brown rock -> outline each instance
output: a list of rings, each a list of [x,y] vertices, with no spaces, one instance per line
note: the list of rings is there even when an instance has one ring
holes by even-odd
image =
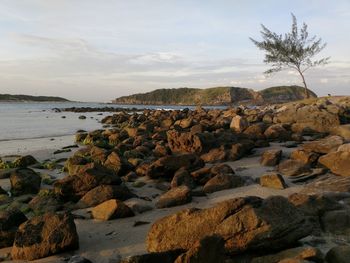
[[[273,172],[262,175],[260,178],[260,185],[266,187],[278,189],[283,189],[287,188],[287,186],[283,178],[279,173],[278,173]]]
[[[132,197],[133,197],[133,195],[126,186],[118,185],[101,185],[94,188],[88,192],[78,201],[77,206],[77,207],[82,208],[90,207],[95,206],[104,202],[111,199],[116,199],[124,201]]]
[[[17,169],[13,172],[12,173],[10,177],[11,187],[11,193],[15,196],[26,194],[37,194],[40,189],[41,182],[41,178],[40,175],[33,170],[28,168],[21,168]]]
[[[290,137],[290,132],[289,132],[280,124],[275,124],[270,126],[265,130],[264,135],[267,139],[272,140],[288,140]]]
[[[170,251],[150,253],[141,255],[131,256],[127,258],[122,260],[121,263],[174,263],[174,260],[184,251],[180,250],[175,250],[177,251]]]
[[[203,189],[205,193],[212,193],[214,192],[232,188],[237,187],[243,186],[244,185],[244,181],[240,176],[232,174],[217,174],[212,178],[204,185]]]
[[[330,263],[347,263],[349,262],[350,254],[350,246],[338,246],[334,247],[327,253],[326,258],[327,262]]]
[[[334,173],[338,175],[345,176],[350,176],[350,151],[337,151],[335,152],[331,152],[319,158],[319,163],[325,166],[329,169]]]
[[[320,155],[316,153],[312,152],[308,152],[304,150],[300,149],[297,149],[292,152],[290,157],[291,159],[300,161],[304,163],[305,164],[311,164],[309,165],[316,163]]]
[[[195,242],[209,235],[218,234],[224,238],[226,250],[231,253],[240,253],[249,250],[264,250],[265,253],[270,250],[281,249],[287,247],[310,233],[311,227],[307,222],[304,216],[291,204],[284,198],[279,196],[275,196],[264,200],[257,197],[250,197],[238,198],[222,202],[211,208],[202,210],[193,208],[184,210],[175,214],[160,219],[153,224],[147,236],[147,247],[149,252],[158,252],[176,249],[183,249],[187,250],[191,248]]]
[[[289,159],[282,162],[278,165],[278,171],[285,176],[296,176],[301,174],[310,170],[309,167],[302,162],[298,160],[295,160]]]
[[[91,210],[93,219],[106,220],[104,221],[119,218],[131,217],[135,215],[134,214],[132,210],[126,205],[121,201],[116,199],[112,199],[102,203],[95,207]]]
[[[194,186],[194,182],[192,177],[189,172],[185,169],[184,168],[180,168],[175,174],[171,182],[171,188],[173,188],[184,185],[190,188],[191,190]]]
[[[216,148],[212,149],[207,153],[201,155],[200,157],[204,162],[209,163],[219,162],[223,162],[225,161],[227,157],[227,153],[223,146],[219,148]]]
[[[231,122],[230,127],[233,131],[240,133],[244,131],[249,125],[247,119],[241,116],[237,115],[238,116],[233,117]]]
[[[270,149],[272,150],[267,150],[263,153],[261,158],[260,163],[265,166],[274,166],[278,164],[279,163],[282,156],[282,150],[274,149]]]
[[[78,249],[79,245],[78,237],[72,215],[66,213],[62,214],[47,213],[46,215],[34,217],[19,226],[11,252],[12,259],[17,260],[32,260],[41,258],[66,251]]]
[[[10,210],[6,210],[0,211],[0,248],[8,247],[12,246],[13,242],[15,238],[15,234],[18,228],[18,226],[27,220],[26,216],[19,210],[17,209],[8,209]]]
[[[350,210],[334,210],[332,211],[328,211],[322,216],[321,220],[321,224],[324,230],[324,231],[340,235],[349,235],[350,233]]]
[[[254,258],[251,263],[275,263],[285,259],[294,260],[309,260],[313,262],[323,262],[323,256],[322,252],[318,249],[313,247],[296,247],[298,248],[293,248],[282,251],[276,254],[269,255],[260,257]]]
[[[328,174],[329,175],[325,175],[309,184],[305,186],[305,188],[301,191],[302,193],[311,194],[315,194],[327,192],[343,192],[345,193],[350,192],[350,177],[347,176],[345,177]]]
[[[178,257],[174,262],[175,263],[225,263],[225,256],[224,241],[222,237],[215,235],[213,236],[208,236],[196,242],[193,247],[183,254]]]
[[[307,152],[313,152],[322,154],[326,154],[332,151],[336,151],[338,147],[344,143],[344,141],[342,137],[338,136],[330,136],[323,139],[306,143],[302,145],[302,149]]]
[[[191,193],[191,191],[187,186],[183,185],[172,189],[160,196],[159,200],[157,201],[156,206],[158,208],[163,208],[181,205],[191,202],[192,198]]]

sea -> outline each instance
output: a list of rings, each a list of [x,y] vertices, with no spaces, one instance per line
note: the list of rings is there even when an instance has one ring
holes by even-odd
[[[5,102],[0,102],[0,142],[7,141],[55,137],[75,134],[77,130],[85,130],[89,131],[101,128],[100,120],[104,117],[114,113],[108,112],[89,112],[85,113],[63,112],[55,112],[54,108],[83,107],[99,107],[134,108],[142,110],[146,108],[151,109],[164,109],[169,110],[173,109],[194,108],[193,106],[174,106],[130,105],[123,105],[99,103],[65,102]],[[82,120],[77,117],[84,114],[87,118]],[[211,108],[219,108],[217,107],[208,107]]]

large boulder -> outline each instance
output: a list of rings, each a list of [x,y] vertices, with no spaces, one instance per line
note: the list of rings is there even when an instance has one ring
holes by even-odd
[[[91,212],[94,219],[105,220],[109,220],[119,218],[131,217],[134,216],[134,212],[131,209],[131,208],[126,205],[121,201],[116,199],[113,199],[106,201],[93,208]]]
[[[334,247],[327,253],[326,258],[327,262],[330,263],[347,263],[349,262],[350,254],[350,246],[346,246],[345,245],[341,246],[338,246]]]
[[[153,224],[147,236],[147,247],[149,252],[158,252],[177,249],[190,249],[196,241],[200,240],[206,236],[216,234],[224,238],[226,250],[230,253],[239,253],[251,250],[262,250],[266,251],[280,249],[287,247],[303,237],[309,235],[312,228],[302,213],[284,197],[279,196],[276,196],[265,199],[266,200],[256,197],[243,197],[229,200],[222,202],[211,208],[203,209],[190,208],[160,219]]]
[[[338,147],[344,143],[344,141],[342,137],[338,136],[330,136],[320,140],[309,142],[306,143],[302,145],[302,149],[307,152],[312,152],[322,154],[326,154],[332,151],[336,151]]]
[[[79,241],[74,220],[72,215],[67,213],[60,214],[50,213],[44,214],[46,215],[34,217],[19,226],[12,249],[11,255],[14,260],[25,260],[27,261],[41,258],[66,251],[78,249],[79,245]]]
[[[335,174],[343,176],[350,176],[350,151],[338,151],[334,152],[331,152],[319,158],[319,163],[325,166],[329,169]]]
[[[100,185],[117,185],[121,184],[121,179],[112,171],[95,163],[90,168],[83,171],[83,172],[72,175],[67,176],[55,182],[54,186],[55,188],[55,192],[61,196],[66,200],[77,201],[89,191],[96,187]]]
[[[243,186],[245,182],[243,178],[237,175],[231,174],[217,174],[212,178],[207,181],[202,190],[206,193],[212,193],[214,192],[232,188],[239,187]]]
[[[160,178],[158,177],[172,178],[175,172],[181,168],[185,168],[190,170],[194,170],[200,168],[204,166],[204,162],[195,154],[181,154],[175,155],[167,156],[160,158],[152,163],[147,169],[146,175],[152,178]]]
[[[123,201],[133,197],[133,195],[127,187],[122,185],[99,185],[86,193],[77,203],[77,207],[82,208],[90,207],[95,206],[104,202],[105,201],[112,199],[118,199]]]
[[[180,132],[175,130],[171,130],[167,132],[167,138],[169,146],[172,152],[177,153],[200,153],[205,152],[214,147],[216,143],[216,140],[213,133],[202,133]]]
[[[12,172],[11,177],[10,175],[11,189],[11,193],[15,196],[26,194],[35,194],[39,192],[41,183],[41,179],[40,175],[33,170],[28,168],[19,168]]]
[[[192,199],[191,192],[190,188],[184,185],[183,185],[171,189],[162,195],[160,197],[156,204],[157,209],[158,208],[163,208],[181,205],[191,202]]]
[[[246,118],[245,118],[241,116],[237,115],[238,116],[233,117],[230,126],[230,128],[234,131],[238,133],[240,133],[244,131],[249,125],[249,123]]]
[[[0,248],[8,247],[12,246],[13,242],[15,238],[15,234],[18,228],[18,226],[27,220],[26,216],[19,210],[17,209],[9,209],[11,210],[6,210],[0,211]]]
[[[265,166],[273,166],[277,165],[280,161],[282,157],[282,150],[278,149],[269,149],[271,150],[267,150],[263,153],[261,158],[260,163]]]

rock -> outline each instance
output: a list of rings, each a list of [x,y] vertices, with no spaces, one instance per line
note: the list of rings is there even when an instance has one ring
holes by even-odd
[[[191,194],[191,190],[186,186],[183,185],[172,189],[160,196],[159,200],[157,201],[156,206],[158,208],[163,208],[181,205],[191,202],[192,198]]]
[[[340,136],[346,140],[349,141],[350,139],[350,124],[344,124],[346,125],[341,125],[337,127],[336,127],[330,132],[333,134]]]
[[[22,156],[16,159],[15,159],[13,163],[15,167],[25,168],[25,167],[38,163],[38,162],[34,157],[30,155],[25,155],[27,156]]]
[[[208,236],[198,241],[185,253],[179,256],[174,262],[175,263],[224,263],[225,259],[225,250],[224,245],[225,243],[222,237],[215,235],[213,236]]]
[[[142,200],[138,199],[134,200],[132,199],[125,202],[126,205],[131,208],[134,213],[138,213],[139,214],[152,210],[153,208],[149,202]]]
[[[251,262],[252,263],[274,263],[279,262],[284,259],[306,260],[309,260],[313,262],[323,262],[323,256],[322,252],[318,249],[313,247],[296,247],[298,248],[293,248],[282,251],[275,254],[254,258]]]
[[[8,195],[7,191],[5,191],[0,185],[0,195]]]
[[[239,253],[251,250],[264,250],[265,254],[268,251],[285,248],[294,243],[301,238],[310,234],[311,227],[302,213],[284,198],[279,196],[274,196],[264,200],[257,197],[243,197],[229,200],[222,202],[211,208],[203,209],[190,208],[160,219],[153,224],[147,236],[147,249],[151,252],[158,252],[177,249],[189,250],[196,241],[200,240],[206,236],[216,234],[224,237],[226,250],[230,253]]]
[[[345,176],[350,176],[350,151],[337,151],[335,152],[331,152],[319,158],[319,163],[323,165],[329,169],[334,173],[338,175]]]
[[[267,187],[277,189],[283,189],[287,188],[287,186],[281,174],[274,172],[270,172],[272,173],[267,173],[262,175],[260,178],[260,185],[264,187]]]
[[[73,256],[70,258],[69,259],[67,262],[70,263],[92,263],[91,261],[81,256],[77,255]]]
[[[184,129],[190,128],[192,126],[193,122],[193,118],[188,118],[184,119],[181,119],[175,122],[174,125],[177,125]]]
[[[86,119],[86,116],[82,115],[81,114],[78,118],[82,120]]]
[[[167,156],[160,158],[151,164],[147,169],[146,175],[152,178],[160,178],[158,177],[172,178],[175,172],[181,168],[185,168],[191,171],[203,167],[204,165],[203,161],[195,154],[182,154],[180,155],[175,155]]]
[[[65,213],[61,214],[49,213],[44,214],[46,215],[34,217],[19,226],[11,252],[12,258],[15,260],[34,260],[70,250],[78,249],[79,245],[79,242],[73,217],[71,214]]]
[[[190,189],[194,188],[194,183],[193,179],[190,174],[186,169],[182,168],[180,168],[175,174],[171,182],[171,188],[173,188],[184,185],[190,188]]]
[[[11,187],[11,193],[15,196],[17,196],[27,194],[37,194],[40,189],[41,182],[41,178],[40,175],[33,170],[28,168],[21,168],[17,169],[12,173],[10,177]]]
[[[301,174],[310,170],[309,167],[302,162],[298,160],[295,160],[289,159],[284,161],[279,164],[277,169],[278,171],[279,172],[285,176],[296,176]]]
[[[33,198],[28,204],[29,208],[33,210],[35,214],[42,214],[46,212],[55,212],[59,210],[63,207],[63,203],[59,198],[54,192],[47,189],[43,190],[41,190],[38,195]]]
[[[240,133],[244,131],[249,125],[247,119],[241,116],[237,115],[238,116],[233,117],[230,126],[230,128],[234,131],[238,133]]]
[[[217,174],[212,178],[204,185],[203,189],[205,193],[212,193],[214,192],[232,188],[237,187],[243,186],[244,184],[244,180],[239,176],[232,174]]]
[[[135,215],[134,214],[132,210],[126,205],[121,201],[116,199],[112,199],[102,203],[95,207],[91,210],[93,219],[106,220],[104,221],[119,218],[131,217]]]
[[[223,162],[227,159],[227,151],[223,148],[225,147],[219,147],[221,148],[216,148],[212,149],[207,153],[201,155],[200,158],[206,163]]]
[[[117,185],[121,184],[121,179],[115,173],[108,169],[95,163],[88,166],[90,167],[81,171],[83,172],[72,175],[67,176],[55,182],[54,185],[55,192],[60,195],[63,199],[68,200],[77,201],[87,193],[87,192],[100,185]]]
[[[116,199],[124,201],[134,196],[126,186],[118,185],[99,185],[88,192],[78,201],[77,206],[77,207],[82,208],[90,207],[98,205],[108,200],[112,199]]]
[[[273,125],[272,125],[265,130],[264,135],[267,139],[272,140],[282,140],[284,141],[289,140],[290,136],[290,132],[289,132],[280,124],[275,124]]]
[[[300,161],[306,164],[312,165],[316,163],[320,155],[314,152],[308,152],[304,150],[300,149],[297,149],[293,151],[290,156],[291,159]]]
[[[216,143],[216,139],[212,133],[199,133],[183,132],[179,132],[175,130],[169,130],[167,133],[167,139],[170,150],[174,153],[201,153],[206,152],[211,148],[215,147]]]
[[[282,150],[272,149],[271,150],[267,150],[263,153],[261,158],[260,163],[265,166],[274,166],[278,164],[279,163],[282,156]]]
[[[266,129],[266,125],[263,123],[257,123],[259,124],[255,124],[251,125],[245,129],[243,133],[249,137],[250,139],[255,140],[264,140],[265,138],[264,133]]]
[[[174,262],[179,255],[184,251],[180,250],[177,250],[175,251],[168,251],[162,252],[156,253],[158,252],[134,256],[131,256],[127,258],[122,260],[121,263],[174,263]]]
[[[4,210],[0,211],[0,248],[8,247],[12,246],[13,242],[15,238],[15,234],[18,228],[18,226],[27,220],[26,216],[19,210],[17,209],[7,209],[9,210]]]
[[[347,263],[349,262],[350,254],[350,246],[338,246],[334,247],[327,253],[326,258],[327,262],[330,263]]]
[[[321,224],[324,230],[324,231],[340,235],[349,235],[350,233],[350,210],[335,210],[333,211],[328,211],[322,216],[321,220]]]
[[[338,136],[330,136],[323,139],[306,143],[302,145],[302,149],[307,152],[313,152],[322,154],[326,154],[332,151],[336,151],[338,147],[344,143],[344,141],[342,137]]]
[[[307,105],[298,109],[295,116],[296,124],[293,124],[292,128],[294,132],[303,133],[318,132],[320,133],[325,132],[329,132],[335,127],[340,125],[340,123],[338,115],[330,113],[326,110],[322,109],[315,105]]]
[[[340,192],[349,193],[350,191],[350,177],[345,177],[328,174],[313,182],[306,185],[304,189],[300,192],[311,195],[309,194],[315,194],[327,192]]]

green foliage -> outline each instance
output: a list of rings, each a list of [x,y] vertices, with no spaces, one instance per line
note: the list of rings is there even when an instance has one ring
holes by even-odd
[[[316,37],[318,36],[309,37],[308,28],[306,23],[304,23],[301,29],[298,28],[297,19],[292,13],[292,23],[291,32],[284,34],[284,35],[273,32],[263,25],[261,33],[263,39],[262,41],[258,41],[252,38],[249,39],[261,50],[265,51],[265,57],[264,62],[271,65],[271,68],[266,71],[265,74],[271,74],[286,69],[294,69],[301,75],[306,90],[307,92],[307,88],[303,73],[310,68],[320,65],[324,65],[328,63],[330,58],[329,57],[316,60],[312,59],[326,47],[326,43],[322,43],[322,39]]]
[[[68,101],[67,99],[59,97],[45,96],[39,96],[21,95],[16,95],[4,94],[0,94],[0,101],[34,101],[38,102],[55,101],[63,102]]]

